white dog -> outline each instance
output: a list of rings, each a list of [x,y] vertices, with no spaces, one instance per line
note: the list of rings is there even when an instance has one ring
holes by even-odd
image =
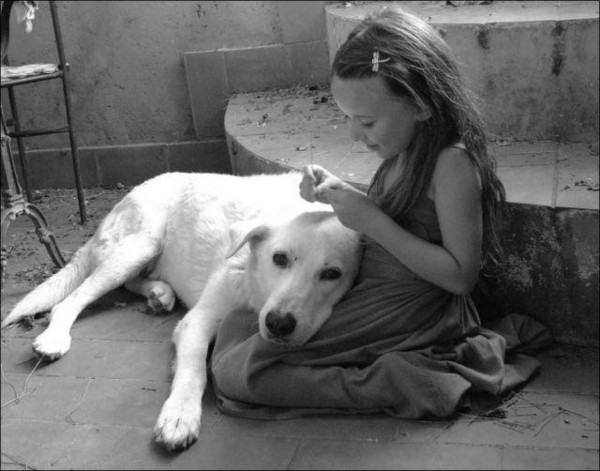
[[[106,216],[94,236],[75,254],[67,265],[20,301],[2,323],[4,327],[36,313],[51,310],[49,326],[33,342],[34,352],[47,359],[56,360],[70,350],[70,328],[82,310],[103,295],[123,284],[130,290],[146,296],[152,309],[171,311],[178,297],[190,310],[175,328],[176,362],[170,396],[163,406],[154,429],[155,439],[170,449],[186,447],[197,439],[200,427],[202,396],[205,388],[207,350],[221,319],[234,309],[246,309],[258,314],[260,335],[267,340],[295,345],[302,345],[315,333],[330,315],[332,307],[350,286],[358,270],[360,251],[358,234],[344,227],[326,204],[304,202],[297,193],[302,174],[296,173],[244,177],[216,174],[167,173],[156,177],[136,187]]]

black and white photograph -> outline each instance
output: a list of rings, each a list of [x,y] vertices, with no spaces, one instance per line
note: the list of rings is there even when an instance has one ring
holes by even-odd
[[[600,1],[312,1],[2,0],[1,5],[1,459],[0,470],[268,470],[488,470],[599,470],[599,255]]]

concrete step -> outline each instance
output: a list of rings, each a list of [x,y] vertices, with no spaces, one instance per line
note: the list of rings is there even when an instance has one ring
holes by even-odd
[[[489,149],[497,158],[499,175],[507,190],[509,205],[509,214],[505,229],[508,263],[492,289],[493,295],[482,300],[496,314],[502,311],[522,312],[536,318],[551,327],[558,340],[569,343],[598,346],[598,183],[599,173],[597,148],[584,144],[570,144],[553,141],[523,141],[500,139],[489,143]],[[359,188],[365,189],[380,161],[378,157],[349,139],[345,119],[333,102],[329,89],[312,87],[292,88],[234,95],[229,101],[225,117],[225,128],[233,172],[238,174],[275,173],[301,168],[310,163],[322,165]]]
[[[595,1],[509,1],[477,2],[413,1],[377,2],[336,2],[325,7],[330,61],[349,33],[363,16],[390,3],[394,3],[428,21],[442,34],[458,59],[465,78],[475,92],[486,99],[481,103],[482,109],[489,119],[489,130],[499,136],[512,137],[518,140],[567,140],[589,142],[598,142],[599,122],[598,112],[599,100],[599,3]]]

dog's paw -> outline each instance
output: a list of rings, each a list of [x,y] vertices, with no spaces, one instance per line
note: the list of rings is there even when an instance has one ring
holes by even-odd
[[[153,431],[155,441],[171,451],[187,448],[197,440],[199,435],[201,419],[201,407],[199,398],[188,400],[179,400],[170,397],[164,404]]]
[[[69,351],[71,342],[71,336],[68,334],[58,334],[49,330],[47,330],[39,335],[33,342],[32,347],[36,355],[46,360],[53,361],[58,359]]]
[[[152,310],[153,312],[158,313],[169,312],[173,310],[176,300],[175,293],[169,285],[163,282],[157,282],[152,288],[148,297],[148,305]]]

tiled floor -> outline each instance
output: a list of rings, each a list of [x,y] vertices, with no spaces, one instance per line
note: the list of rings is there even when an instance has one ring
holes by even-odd
[[[145,315],[143,302],[124,290],[108,296],[75,324],[71,351],[59,361],[45,366],[38,365],[30,349],[31,338],[42,330],[42,321],[36,321],[32,331],[19,326],[2,334],[2,469],[259,469],[598,469],[598,353],[596,349],[558,345],[541,355],[543,366],[540,375],[504,405],[505,417],[458,416],[449,420],[401,420],[381,415],[354,417],[327,416],[280,421],[262,421],[232,418],[218,412],[210,389],[204,400],[203,428],[199,441],[187,451],[171,455],[152,445],[151,431],[158,412],[169,391],[170,332],[183,311],[167,317]],[[2,305],[12,304],[12,296],[7,296]]]
[[[151,430],[170,386],[171,331],[183,312],[180,307],[172,316],[149,316],[141,299],[121,289],[103,298],[80,317],[74,326],[72,349],[62,360],[46,365],[38,365],[30,346],[33,337],[42,331],[45,320],[35,320],[30,330],[21,326],[2,331],[1,439],[2,469],[446,469],[599,469],[598,397],[598,349],[558,345],[541,355],[542,373],[503,406],[504,416],[492,417],[456,416],[448,420],[401,420],[381,415],[353,417],[323,416],[281,421],[244,420],[224,415],[218,411],[210,388],[204,400],[203,427],[199,441],[185,452],[171,455],[152,445]],[[87,189],[91,221],[85,228],[77,224],[76,203],[73,191],[41,191],[38,205],[54,225],[54,231],[66,256],[91,235],[100,218],[127,190]],[[14,249],[9,260],[8,277],[2,289],[2,316],[6,315],[18,299],[51,270],[50,261],[27,220],[19,217],[11,228],[8,241]]]

